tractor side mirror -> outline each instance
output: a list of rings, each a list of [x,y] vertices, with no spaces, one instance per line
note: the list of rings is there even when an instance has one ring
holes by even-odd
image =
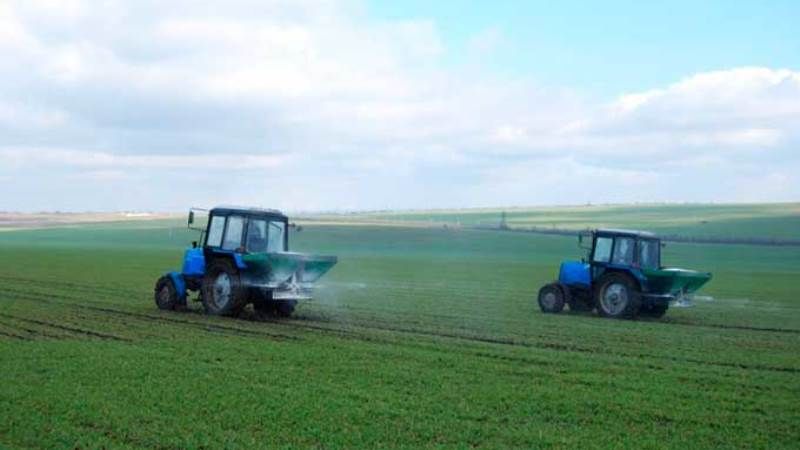
[[[187,224],[190,225],[192,225],[194,222],[194,211],[190,211],[188,216],[188,220]]]
[[[585,250],[591,250],[592,241],[591,240],[592,234],[590,234],[590,232],[583,231],[578,233],[578,241],[579,247]],[[588,238],[589,242],[587,243],[583,242]]]
[[[303,230],[303,228],[302,226],[297,224],[298,223],[291,223],[290,222],[289,227],[295,229],[296,232],[299,232]]]
[[[197,248],[198,244],[198,241],[192,241],[192,248]]]
[[[664,242],[661,242],[660,244],[661,248],[664,248],[668,245]]]

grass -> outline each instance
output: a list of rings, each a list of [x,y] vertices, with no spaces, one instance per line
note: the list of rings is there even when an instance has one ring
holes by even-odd
[[[324,279],[315,302],[301,305],[292,320],[263,322],[157,311],[152,301],[152,286],[161,272],[179,265],[182,248],[193,236],[167,221],[6,232],[0,235],[0,362],[4,379],[0,391],[0,446],[44,448],[150,447],[169,448],[270,447],[627,448],[794,448],[800,436],[800,356],[800,304],[797,300],[800,252],[795,248],[671,244],[665,250],[665,263],[712,271],[715,277],[702,293],[711,297],[693,308],[670,310],[664,320],[612,321],[589,315],[542,315],[532,301],[539,286],[553,278],[559,261],[581,256],[573,238],[485,231],[369,226],[308,226],[293,237],[293,249],[338,255],[341,261]]]
[[[506,212],[507,224],[511,227],[535,227],[575,229],[606,227],[617,227],[645,229],[665,234],[678,234],[686,236],[712,236],[729,238],[754,237],[765,237],[787,239],[800,239],[800,203],[776,203],[772,204],[744,204],[740,205],[722,204],[654,204],[633,207],[622,205],[576,206],[559,207],[470,209],[460,210],[394,212],[344,215],[341,219],[354,222],[373,220],[395,223],[422,223],[458,224],[463,226],[486,225],[493,226],[499,224],[502,212]]]

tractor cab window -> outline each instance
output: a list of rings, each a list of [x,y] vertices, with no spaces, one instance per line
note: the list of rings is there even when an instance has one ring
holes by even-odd
[[[254,253],[262,253],[267,252],[267,246],[268,242],[267,237],[267,221],[263,220],[251,219],[249,222],[247,234],[247,251]]]
[[[225,216],[213,216],[210,223],[207,240],[206,239],[207,244],[205,245],[212,247],[220,247],[225,224]]]
[[[639,243],[639,263],[641,268],[650,269],[660,269],[660,242],[656,240],[641,240]]]
[[[634,246],[635,242],[633,238],[626,238],[618,237],[615,244],[613,257],[612,261],[614,264],[629,265],[633,264]]]
[[[285,236],[286,226],[285,222],[279,221],[270,221],[269,223],[268,242],[267,251],[272,252],[276,252],[285,251]]]
[[[235,250],[241,247],[242,243],[242,236],[244,228],[244,218],[239,216],[229,216],[223,242],[222,249],[227,250]]]
[[[612,238],[606,237],[598,237],[596,239],[594,252],[593,261],[598,262],[609,262],[611,254]]]

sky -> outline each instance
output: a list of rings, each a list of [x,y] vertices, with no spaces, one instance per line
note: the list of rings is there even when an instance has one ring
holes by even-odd
[[[89,0],[0,0],[0,211],[182,211],[190,206],[251,205],[295,211],[329,211],[652,202],[800,202],[800,32],[800,2],[614,2],[298,0],[159,1]]]

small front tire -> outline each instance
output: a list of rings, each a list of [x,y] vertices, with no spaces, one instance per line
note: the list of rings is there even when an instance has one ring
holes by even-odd
[[[154,299],[157,307],[162,310],[174,310],[178,307],[179,301],[176,287],[171,277],[167,276],[162,276],[156,283],[154,291]]]
[[[555,283],[544,285],[540,290],[538,296],[538,303],[542,312],[545,313],[559,313],[563,310],[565,302],[565,297],[564,292],[559,285]]]

